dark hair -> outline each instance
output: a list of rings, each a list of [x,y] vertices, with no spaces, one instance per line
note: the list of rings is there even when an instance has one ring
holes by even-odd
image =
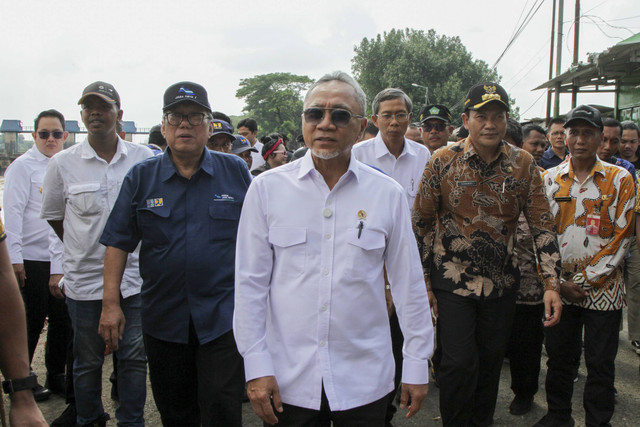
[[[604,119],[603,122],[604,127],[618,127],[620,135],[622,134],[623,128],[621,124],[618,120],[609,117]]]
[[[375,135],[377,134],[379,130],[373,122],[374,121],[369,121],[366,127],[364,132],[367,133],[369,133]]]
[[[507,125],[506,135],[512,139],[516,146],[521,147],[523,142],[522,128],[518,121],[514,120],[516,119],[509,118]]]
[[[214,110],[211,114],[213,119],[220,120],[224,121],[231,125],[232,129],[233,128],[233,124],[230,118],[225,114],[221,112],[215,111]]]
[[[540,133],[544,136],[546,133],[545,129],[538,125],[534,124],[526,124],[522,129],[522,133],[523,141],[527,139],[532,131],[535,131]]]
[[[157,146],[161,147],[166,147],[167,143],[166,140],[162,134],[160,125],[155,125],[157,126],[152,127],[149,133],[149,138],[148,143],[150,144],[154,144]]]
[[[547,133],[548,131],[552,125],[557,124],[559,124],[563,126],[564,128],[565,120],[565,119],[560,117],[556,117],[549,121],[548,125],[547,126]]]
[[[264,159],[265,154],[272,149],[279,140],[282,140],[283,145],[284,144],[284,140],[280,134],[276,133],[272,133],[262,138],[263,148],[262,146],[261,154]],[[270,156],[273,155],[272,153]]]
[[[58,111],[54,109],[51,109],[40,112],[34,121],[34,132],[37,132],[39,124],[40,119],[46,117],[51,117],[59,119],[63,131],[65,130],[66,124],[63,114]]]
[[[237,125],[237,129],[242,128],[240,127],[245,127],[252,133],[257,131],[258,130],[257,121],[252,118],[245,118],[240,121]]]
[[[621,123],[621,127],[623,131],[626,130],[635,130],[637,134],[638,137],[640,137],[640,129],[637,123],[633,121],[627,120],[629,121],[624,121]]]
[[[463,125],[458,128],[457,133],[456,135],[458,139],[467,138],[469,135],[468,129]]]

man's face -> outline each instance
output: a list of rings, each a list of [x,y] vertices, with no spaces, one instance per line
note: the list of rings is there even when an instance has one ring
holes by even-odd
[[[62,125],[60,121],[57,117],[42,117],[38,123],[38,128],[32,134],[37,148],[41,153],[47,157],[51,157],[62,149],[64,142],[68,136],[68,132],[63,131]],[[47,136],[43,138],[39,135]],[[59,139],[55,137],[59,135]]]
[[[532,129],[527,137],[523,142],[522,149],[523,149],[532,155],[538,165],[543,156],[546,146],[546,141],[545,134]]]
[[[636,154],[640,143],[640,139],[637,131],[633,129],[625,129],[622,133],[620,148],[620,154],[623,159],[630,161],[636,159]]]
[[[415,127],[409,127],[406,132],[405,134],[405,138],[419,143],[424,145],[424,142],[420,131],[419,128]]]
[[[423,141],[430,151],[432,153],[439,148],[447,145],[448,139],[453,129],[453,127],[449,125],[442,120],[436,119],[429,119],[423,123],[420,129]]]
[[[247,164],[248,168],[251,169],[252,165],[253,158],[252,157],[252,153],[250,150],[246,150],[236,155],[243,159]]]
[[[598,157],[605,160],[610,158],[616,154],[619,151],[621,135],[620,130],[621,128],[617,126],[615,127],[605,126],[602,133],[603,135],[603,140],[599,147],[597,153]]]
[[[488,148],[494,148],[498,146],[506,134],[507,124],[509,115],[506,110],[495,102],[491,102],[478,110],[472,110],[462,116],[464,125],[468,129],[470,138],[472,142],[479,147]]]
[[[105,101],[101,98],[97,96],[88,96],[82,103],[81,117],[89,135],[103,136],[116,135],[116,124],[122,117],[123,111],[115,104],[111,104]]]
[[[331,110],[324,110],[324,115],[321,121],[316,124],[308,123],[303,114],[303,134],[305,143],[310,149],[315,157],[327,160],[339,157],[349,159],[351,148],[363,132],[367,123],[367,119],[352,117],[346,127],[338,127],[331,121]],[[316,86],[305,102],[304,109],[311,108],[330,109],[337,108],[346,110],[356,115],[363,115],[361,108],[356,99],[355,89],[349,85],[340,81],[334,80]]]
[[[255,144],[257,135],[257,129],[255,132],[251,132],[247,127],[243,126],[238,128],[238,134],[245,137],[250,142],[252,146]]]
[[[570,125],[566,130],[567,135],[566,142],[573,159],[585,162],[595,160],[597,151],[603,140],[603,134],[599,129],[583,121],[577,121]]]
[[[231,153],[232,143],[229,136],[225,134],[218,134],[211,136],[208,140],[206,145],[208,149],[215,151],[227,153]]]
[[[549,128],[547,134],[547,139],[552,147],[558,150],[564,150],[566,146],[565,141],[565,130],[563,125],[558,123],[553,123]]]
[[[413,115],[407,109],[404,99],[400,98],[387,100],[380,103],[379,109],[377,114],[372,116],[373,123],[378,127],[384,142],[394,144],[399,144],[404,142],[404,137],[411,119]],[[396,114],[406,115],[406,118],[398,118]]]
[[[170,125],[165,114],[162,124],[161,131],[166,140],[168,145],[174,153],[179,153],[183,155],[187,155],[200,156],[210,136],[213,132],[213,125],[210,120],[208,112],[202,107],[196,104],[188,102],[183,102],[174,107],[170,112],[184,115],[179,125]],[[185,116],[192,113],[201,113],[205,114],[204,120],[197,126],[191,125]]]

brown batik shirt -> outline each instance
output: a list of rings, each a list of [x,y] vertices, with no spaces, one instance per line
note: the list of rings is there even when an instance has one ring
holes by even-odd
[[[429,289],[438,289],[477,299],[481,297],[494,298],[517,291],[520,273],[513,253],[519,216],[523,211],[535,243],[535,255],[541,268],[542,279],[546,289],[558,290],[558,277],[561,266],[554,225],[555,221],[544,193],[543,181],[531,155],[520,149],[501,141],[498,159],[488,164],[481,158],[467,137],[467,139],[436,151],[427,165],[416,198],[413,213],[413,224],[422,258],[425,280]]]

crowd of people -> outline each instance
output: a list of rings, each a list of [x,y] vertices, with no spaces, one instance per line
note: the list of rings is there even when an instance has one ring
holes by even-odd
[[[148,144],[136,144],[123,139],[121,98],[113,85],[99,80],[87,86],[78,99],[87,139],[64,150],[65,117],[55,109],[41,112],[34,121],[34,145],[6,170],[3,207],[6,235],[0,226],[1,358],[4,391],[11,396],[11,422],[46,425],[35,403],[55,393],[65,397],[68,405],[51,426],[105,426],[110,417],[103,407],[101,371],[106,354],[113,353],[112,397],[119,402],[115,415],[119,425],[144,426],[147,372],[163,426],[242,426],[242,400],[247,398],[266,426],[390,426],[398,405],[413,417],[427,397],[429,378],[440,387],[440,412],[444,426],[492,425],[502,364],[508,357],[514,396],[508,410],[516,416],[529,412],[538,387],[543,343],[548,356],[546,390],[547,413],[535,426],[573,426],[571,400],[582,353],[588,373],[583,398],[587,426],[609,425],[614,409],[615,364],[624,304],[628,305],[629,341],[640,355],[640,262],[635,215],[640,130],[635,122],[619,122],[584,104],[542,127],[533,123],[521,124],[511,118],[509,96],[499,84],[485,81],[470,88],[464,100],[463,125],[456,130],[448,105],[424,105],[415,119],[412,100],[399,88],[385,88],[373,98],[369,122],[366,97],[358,83],[344,72],[332,72],[315,81],[305,96],[302,114],[302,149],[289,150],[286,136],[274,132],[258,140],[258,123],[249,117],[233,125],[227,115],[212,110],[205,87],[187,80],[170,86],[163,95],[162,123],[150,129]],[[48,323],[45,357],[46,379],[42,386],[30,367],[46,318]]]

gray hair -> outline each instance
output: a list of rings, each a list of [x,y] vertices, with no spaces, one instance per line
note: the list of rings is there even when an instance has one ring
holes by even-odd
[[[386,88],[377,94],[374,99],[372,103],[372,114],[377,115],[381,103],[388,100],[399,99],[403,99],[407,108],[407,112],[411,113],[413,109],[413,105],[411,100],[407,94],[400,89],[396,88]]]
[[[333,81],[339,81],[352,87],[355,92],[357,102],[361,108],[361,114],[366,114],[366,95],[355,79],[343,71],[333,71],[333,72],[326,74],[316,81],[312,85],[305,95],[304,102],[306,104],[310,95],[317,86]]]

